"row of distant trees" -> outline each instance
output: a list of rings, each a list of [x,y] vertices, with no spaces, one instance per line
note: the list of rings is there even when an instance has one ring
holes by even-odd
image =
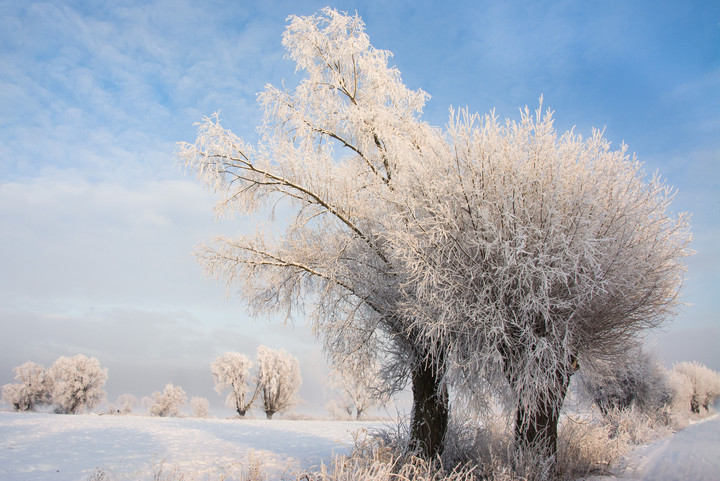
[[[107,396],[104,387],[108,377],[108,369],[102,368],[97,358],[89,358],[81,354],[73,357],[61,357],[47,370],[41,365],[34,362],[27,362],[14,368],[16,383],[6,384],[2,389],[2,399],[18,411],[32,411],[39,407],[52,405],[56,413],[73,414],[94,409]],[[220,393],[229,388],[228,404],[236,409],[240,416],[244,416],[251,407],[259,403],[267,418],[271,419],[275,413],[285,411],[297,405],[299,399],[298,394],[302,381],[298,359],[284,350],[275,350],[261,345],[257,351],[255,374],[250,374],[254,365],[246,355],[233,352],[226,353],[211,364],[211,369],[215,382],[215,390]],[[169,383],[160,391],[154,392],[151,398],[143,398],[149,413],[154,416],[177,416],[182,408],[187,405],[187,396],[182,387]],[[132,394],[123,394],[107,410],[112,413],[129,414],[139,402]],[[207,417],[209,413],[209,402],[205,398],[193,397],[190,402],[195,417]]]
[[[592,373],[587,373],[582,376],[584,390],[604,416],[621,410],[636,409],[646,412],[655,412],[663,410],[670,412],[691,412],[697,414],[709,411],[712,404],[720,395],[720,374],[697,362],[686,362],[676,363],[669,371],[649,353],[640,348],[630,352],[627,363],[620,365],[613,364],[606,367],[600,366]]]

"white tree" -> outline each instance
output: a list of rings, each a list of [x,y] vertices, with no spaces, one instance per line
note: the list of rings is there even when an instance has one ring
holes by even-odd
[[[246,355],[234,352],[228,352],[211,363],[211,370],[215,383],[215,391],[220,395],[225,388],[230,390],[226,400],[228,406],[234,407],[240,417],[244,417],[246,413],[251,407],[255,400],[259,392],[257,387],[251,392],[249,384],[251,377],[250,370],[254,365]]]
[[[673,368],[673,372],[685,378],[691,387],[690,402],[689,407],[692,412],[698,414],[701,407],[708,411],[711,403],[720,396],[720,374],[697,362],[682,362],[677,364]]]
[[[56,411],[65,414],[74,414],[85,410],[89,411],[98,405],[106,396],[103,388],[107,380],[108,372],[106,368],[102,368],[98,359],[94,357],[90,358],[80,354],[73,357],[60,357],[49,369],[47,375],[52,383],[52,400],[57,406]]]
[[[200,418],[205,418],[209,417],[210,412],[209,407],[209,402],[207,398],[201,397],[192,397],[190,403],[193,413],[193,417]]]
[[[571,377],[581,361],[589,363],[626,351],[645,330],[659,325],[673,312],[685,269],[682,259],[689,254],[690,233],[687,214],[673,218],[668,210],[673,192],[655,175],[647,179],[636,159],[628,157],[625,145],[614,151],[598,131],[586,140],[573,132],[557,135],[551,114],[524,110],[520,121],[499,122],[496,116],[452,115],[447,128],[448,140],[445,151],[414,165],[415,173],[406,184],[414,218],[411,223],[404,214],[389,220],[399,227],[392,241],[397,254],[404,258],[407,288],[418,297],[407,306],[429,348],[451,357],[459,381],[479,386],[490,380],[502,390],[508,385],[513,396],[510,408],[516,412],[515,439],[517,446],[532,446],[552,455],[556,449],[558,415]]]
[[[384,404],[387,400],[387,396],[382,387],[382,380],[378,374],[377,366],[369,359],[359,360],[350,357],[346,362],[336,365],[330,375],[330,385],[341,391],[341,399],[328,407],[333,410],[340,408],[350,416],[354,413],[357,420],[361,419],[363,413],[373,405]]]
[[[132,413],[135,406],[137,406],[138,402],[137,398],[131,394],[123,394],[118,397],[116,403],[120,414],[126,415]]]
[[[257,349],[257,361],[258,365],[256,381],[260,392],[260,396],[267,419],[271,419],[275,413],[284,411],[298,404],[298,394],[302,381],[298,359],[284,350],[274,350],[262,345]]]
[[[388,244],[386,219],[403,210],[406,200],[403,178],[407,164],[418,162],[442,141],[439,132],[418,120],[428,95],[421,90],[410,90],[402,83],[398,70],[388,66],[389,52],[372,48],[360,18],[325,8],[319,16],[292,17],[282,42],[305,77],[292,92],[270,86],[258,97],[265,112],[259,145],[252,146],[222,127],[216,117],[203,120],[194,144],[180,144],[179,157],[197,172],[202,182],[221,196],[217,206],[218,214],[233,211],[250,214],[278,201],[292,213],[285,233],[276,239],[267,231],[234,239],[220,238],[212,245],[202,246],[198,255],[208,274],[237,286],[255,313],[279,312],[291,317],[308,303],[313,326],[331,362],[337,364],[349,357],[378,359],[387,393],[397,392],[411,381],[414,399],[411,432],[412,442],[431,458],[440,451],[449,415],[447,390],[444,384],[445,361],[426,346],[412,318],[405,316],[403,299],[414,296],[400,285],[405,277]]]
[[[168,383],[162,392],[157,391],[152,394],[152,404],[149,410],[151,416],[158,416],[163,417],[178,416],[180,408],[186,404],[186,392],[179,386],[175,386],[171,383]]]
[[[619,356],[611,361],[598,362],[596,368],[582,375],[583,386],[594,402],[604,415],[614,409],[624,409],[634,406],[647,411],[656,410],[672,402],[672,394],[667,371],[654,355],[639,347],[628,351],[623,356]]]
[[[14,368],[15,374],[15,379],[18,383],[4,385],[2,389],[2,399],[6,402],[12,405],[15,411],[33,411],[35,407],[45,405],[51,403],[51,397],[50,392],[51,386],[49,380],[46,375],[45,369],[39,364],[32,362],[26,362],[21,365]]]

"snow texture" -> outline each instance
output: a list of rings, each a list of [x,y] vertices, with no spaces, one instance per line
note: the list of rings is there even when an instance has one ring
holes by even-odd
[[[220,474],[235,476],[248,467],[248,461],[253,457],[260,460],[270,479],[277,479],[287,470],[297,470],[329,462],[333,453],[347,453],[353,444],[353,433],[359,430],[381,427],[381,423],[275,420],[234,420],[83,415],[68,416],[38,413],[16,413],[0,412],[0,477],[3,481],[50,480],[85,481],[96,467],[107,473],[110,480],[153,480],[153,462],[158,467],[164,460],[164,473],[177,465],[182,473],[201,479],[215,479]]]
[[[616,479],[631,481],[714,481],[720,479],[720,415],[716,415],[703,421],[690,426],[670,437],[650,444],[638,449],[632,453],[625,469],[616,478],[611,476],[592,477],[590,481],[608,481]]]

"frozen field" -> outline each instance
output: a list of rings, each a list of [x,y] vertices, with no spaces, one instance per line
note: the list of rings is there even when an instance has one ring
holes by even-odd
[[[199,479],[217,479],[220,473],[234,475],[247,468],[249,459],[260,459],[265,472],[273,479],[279,478],[286,469],[303,469],[329,460],[333,452],[345,453],[353,443],[352,433],[362,429],[370,429],[384,426],[379,422],[304,421],[276,420],[231,420],[126,416],[69,415],[0,412],[0,477],[3,481],[56,480],[75,481],[86,480],[96,466],[107,473],[111,480],[153,480],[153,466],[165,461],[163,468],[166,472],[176,466],[184,473]]]

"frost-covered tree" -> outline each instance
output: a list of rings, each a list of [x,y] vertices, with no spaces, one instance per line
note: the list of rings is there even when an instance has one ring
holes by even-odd
[[[57,406],[56,411],[63,414],[75,414],[84,410],[89,411],[98,405],[105,397],[105,392],[103,388],[107,380],[109,370],[102,368],[98,359],[94,357],[89,358],[81,354],[71,357],[59,357],[49,369],[47,375],[53,385],[51,393],[53,402]]]
[[[410,274],[403,280],[420,302],[408,303],[408,311],[428,348],[448,357],[458,367],[456,380],[471,392],[491,380],[494,386],[510,390],[510,407],[515,413],[515,440],[518,447],[531,446],[552,455],[556,450],[558,416],[571,378],[580,363],[589,363],[626,351],[645,330],[659,326],[673,310],[683,278],[683,258],[689,254],[690,233],[687,215],[672,216],[668,209],[673,193],[657,176],[647,177],[636,160],[628,156],[625,145],[615,151],[597,130],[587,140],[572,132],[557,134],[551,114],[524,110],[520,121],[499,122],[495,116],[453,115],[447,127],[447,150],[414,165],[414,179],[406,184],[414,218],[410,223],[405,215],[390,219],[399,228],[392,242]]]
[[[679,376],[686,379],[691,388],[689,399],[690,403],[689,407],[692,412],[698,414],[701,407],[708,410],[712,402],[720,396],[720,374],[697,362],[682,362],[677,364],[673,368],[673,372]]]
[[[178,416],[180,409],[185,405],[187,400],[185,391],[179,386],[168,383],[162,392],[157,391],[152,394],[152,404],[149,410],[151,416],[167,417]]]
[[[249,384],[251,380],[251,371],[253,364],[246,355],[234,352],[228,352],[211,363],[211,370],[215,383],[215,390],[219,395],[226,389],[230,390],[226,400],[228,406],[235,408],[239,416],[243,418],[255,401],[259,391],[257,386],[252,391]]]
[[[402,83],[399,72],[387,65],[391,53],[372,47],[361,19],[326,8],[319,15],[291,18],[282,43],[304,77],[294,91],[268,86],[258,98],[265,114],[258,144],[253,146],[222,127],[216,116],[202,121],[195,144],[180,144],[179,157],[196,172],[204,185],[218,193],[217,214],[236,211],[245,214],[262,212],[268,205],[280,205],[289,215],[287,229],[276,238],[268,230],[234,239],[222,238],[201,248],[198,255],[208,274],[237,288],[256,314],[282,313],[290,317],[309,306],[309,317],[331,363],[338,364],[349,357],[378,359],[386,393],[397,392],[411,382],[414,400],[411,428],[412,443],[431,458],[440,451],[447,426],[449,411],[444,359],[424,342],[413,318],[406,316],[403,300],[414,295],[401,286],[405,276],[387,241],[388,218],[405,209],[404,177],[407,163],[417,162],[442,140],[438,132],[418,119],[428,95],[421,90],[410,90]]]
[[[626,409],[634,405],[643,410],[655,410],[671,403],[672,399],[672,394],[667,371],[655,357],[641,348],[629,350],[625,355],[604,363],[593,371],[582,376],[584,388],[603,414],[615,409]]]
[[[2,389],[2,399],[6,402],[12,405],[15,411],[33,411],[36,406],[46,405],[51,403],[50,382],[46,375],[45,369],[39,364],[32,362],[26,362],[21,365],[14,368],[17,383],[4,385]]]
[[[134,395],[130,394],[123,394],[117,397],[116,402],[117,408],[120,414],[126,415],[132,413],[134,407],[138,405],[138,400]]]
[[[260,394],[260,398],[268,420],[276,413],[284,411],[296,405],[298,401],[298,394],[302,381],[298,359],[284,350],[274,350],[262,345],[257,349],[257,376],[256,381]]]
[[[362,414],[372,406],[382,404],[388,400],[381,389],[377,388],[383,384],[377,372],[377,367],[373,364],[371,359],[359,360],[350,358],[347,362],[335,366],[330,376],[330,384],[341,392],[341,397],[338,402],[331,405],[330,409],[335,410],[340,408],[350,416],[354,413],[357,420],[361,419]]]
[[[192,406],[193,417],[200,418],[205,418],[209,417],[210,412],[208,399],[201,397],[192,397],[190,402],[191,408]]]

